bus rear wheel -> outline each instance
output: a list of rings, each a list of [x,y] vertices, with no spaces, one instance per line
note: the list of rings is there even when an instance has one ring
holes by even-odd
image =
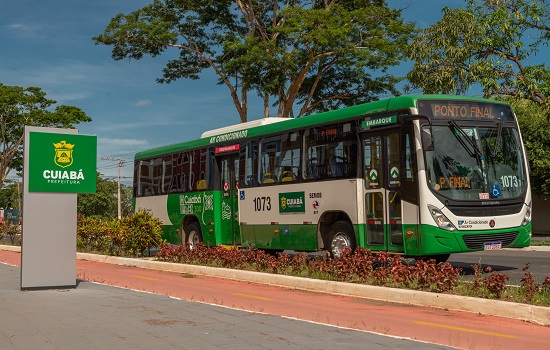
[[[203,241],[202,235],[201,231],[200,226],[196,223],[191,223],[186,227],[185,232],[185,241],[192,249],[196,244],[204,242]]]
[[[327,242],[326,246],[332,258],[336,259],[341,257],[344,248],[348,248],[354,250],[356,246],[354,230],[350,224],[344,221],[339,221],[330,226],[327,237]]]

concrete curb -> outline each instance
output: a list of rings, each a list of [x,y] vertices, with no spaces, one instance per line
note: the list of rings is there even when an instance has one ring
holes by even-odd
[[[545,325],[550,325],[550,307],[545,307],[509,302],[477,298],[427,292],[330,281],[319,280],[258,272],[173,263],[142,259],[125,258],[85,253],[77,253],[77,259],[100,262],[118,265],[181,273],[185,273],[272,285],[296,289],[372,299],[390,302],[468,312],[523,320]],[[0,249],[15,251],[20,251],[19,247],[5,246],[0,245]]]
[[[21,252],[21,247],[19,246],[4,245],[0,245],[0,250],[3,250],[17,252]]]
[[[550,246],[528,246],[530,247],[521,248],[521,250],[528,251],[541,251],[550,252]],[[506,249],[513,250],[518,248],[504,248]]]

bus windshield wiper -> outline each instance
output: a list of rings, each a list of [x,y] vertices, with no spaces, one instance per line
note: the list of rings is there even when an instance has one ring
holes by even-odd
[[[497,135],[493,149],[491,153],[492,158],[496,158],[498,151],[499,145],[502,139],[502,121],[498,121],[497,126]]]
[[[461,128],[452,118],[449,122],[450,128],[454,131],[458,131],[459,135],[453,132],[453,133],[457,139],[471,157],[481,157],[482,153],[474,142],[470,138],[466,133],[463,128]],[[470,147],[467,146],[464,140],[467,142]]]

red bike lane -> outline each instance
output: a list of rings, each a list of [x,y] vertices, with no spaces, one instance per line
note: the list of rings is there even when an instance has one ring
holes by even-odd
[[[550,328],[536,324],[518,320],[454,311],[392,303],[367,299],[311,292],[218,278],[152,270],[81,260],[77,260],[77,279],[168,296],[180,299],[269,314],[343,327],[429,342],[466,349],[545,349],[550,343]],[[0,261],[14,265],[20,265],[20,253],[0,250]]]

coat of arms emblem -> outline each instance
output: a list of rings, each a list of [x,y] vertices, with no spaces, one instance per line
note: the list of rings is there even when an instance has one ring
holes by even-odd
[[[74,144],[70,144],[63,140],[58,143],[54,143],[55,152],[54,163],[60,167],[65,168],[73,164],[73,157],[72,155]]]

